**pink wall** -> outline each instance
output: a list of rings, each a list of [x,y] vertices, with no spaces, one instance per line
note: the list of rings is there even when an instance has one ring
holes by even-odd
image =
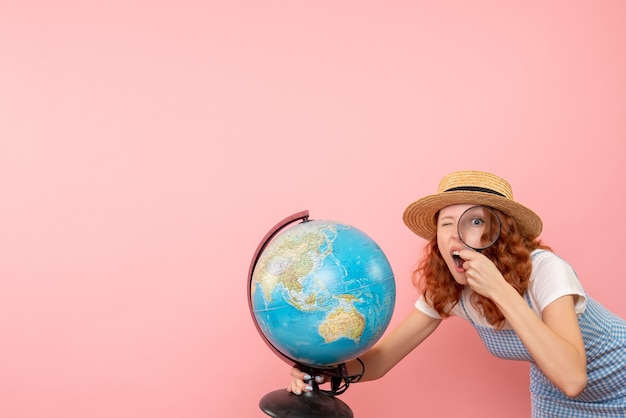
[[[4,1],[0,8],[0,402],[0,416],[13,418],[262,417],[257,401],[267,392],[287,386],[288,368],[261,341],[249,315],[245,290],[250,257],[266,231],[283,217],[308,208],[313,218],[341,220],[355,225],[377,240],[389,257],[397,277],[398,299],[393,324],[411,310],[416,295],[408,277],[423,244],[402,225],[401,212],[414,198],[433,192],[442,174],[465,168],[493,171],[511,180],[518,199],[536,210],[545,220],[544,239],[573,264],[590,294],[626,318],[624,263],[626,154],[626,2],[620,1],[499,2],[411,1],[363,2],[156,1],[90,2]],[[492,359],[467,324],[452,319],[383,380],[354,386],[342,397],[359,417],[528,417],[527,365]]]

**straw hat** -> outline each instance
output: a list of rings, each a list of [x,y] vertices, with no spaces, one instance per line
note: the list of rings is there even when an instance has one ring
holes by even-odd
[[[512,188],[508,182],[493,174],[477,171],[458,171],[446,176],[440,181],[437,193],[422,198],[410,204],[404,211],[403,220],[410,230],[426,240],[430,240],[436,236],[436,215],[438,211],[447,206],[457,204],[472,204],[488,206],[499,210],[515,219],[520,227],[521,233],[533,240],[542,232],[542,222],[538,215],[531,210],[513,200]]]

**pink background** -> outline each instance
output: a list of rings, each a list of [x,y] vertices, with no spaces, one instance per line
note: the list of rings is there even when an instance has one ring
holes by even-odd
[[[626,152],[626,1],[315,1],[180,1],[2,1],[0,12],[0,416],[25,418],[262,417],[257,403],[266,392],[286,387],[289,368],[266,347],[253,325],[246,301],[247,272],[253,252],[266,231],[284,217],[307,208],[313,218],[346,221],[369,233],[384,249],[396,273],[398,296],[393,325],[411,310],[416,294],[409,276],[424,243],[403,226],[401,212],[413,199],[435,191],[439,177],[458,168],[494,171],[510,180],[518,198],[545,219],[544,240],[572,263],[589,293],[622,317],[626,317],[624,263]],[[358,417],[529,416],[528,365],[491,358],[469,325],[454,318],[382,380],[353,386],[342,398]]]

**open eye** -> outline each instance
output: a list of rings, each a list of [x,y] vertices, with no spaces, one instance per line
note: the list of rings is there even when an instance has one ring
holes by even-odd
[[[473,226],[481,226],[485,224],[485,223],[484,219],[480,218],[473,218],[470,220],[470,224]]]

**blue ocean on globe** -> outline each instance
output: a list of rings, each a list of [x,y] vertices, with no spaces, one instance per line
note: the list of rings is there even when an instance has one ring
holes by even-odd
[[[368,236],[358,229],[345,223],[317,220],[308,220],[284,230],[271,240],[259,257],[252,276],[251,291],[251,302],[255,318],[260,330],[275,349],[290,361],[314,367],[334,366],[357,357],[376,343],[384,333],[390,321],[395,303],[395,280],[390,264],[380,247]]]

